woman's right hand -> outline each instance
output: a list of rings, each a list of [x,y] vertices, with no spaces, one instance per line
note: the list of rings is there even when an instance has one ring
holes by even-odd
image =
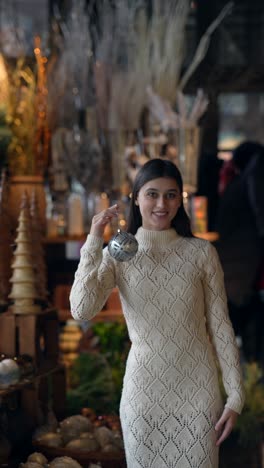
[[[113,218],[118,218],[118,205],[116,204],[104,210],[97,214],[93,217],[90,232],[92,235],[103,238],[105,228],[108,223],[110,223]]]

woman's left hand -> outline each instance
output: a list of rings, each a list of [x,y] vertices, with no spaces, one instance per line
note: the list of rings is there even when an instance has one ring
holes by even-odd
[[[227,438],[233,429],[235,425],[237,419],[238,413],[237,414],[234,410],[227,408],[225,408],[220,418],[216,424],[215,427],[216,432],[217,430],[218,436],[216,444],[218,446]]]

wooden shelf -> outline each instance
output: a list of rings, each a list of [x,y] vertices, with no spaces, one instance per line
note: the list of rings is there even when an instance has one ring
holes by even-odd
[[[49,367],[51,368],[44,369],[31,377],[20,380],[17,384],[8,386],[9,387],[0,389],[0,399],[14,392],[20,391],[26,387],[36,383],[42,379],[47,377],[60,371],[64,371],[64,366],[60,365],[55,366],[57,367]]]
[[[31,356],[36,368],[41,369],[44,364],[56,367],[59,355],[58,344],[59,322],[57,312],[53,307],[42,311],[36,314],[32,313],[24,314],[15,314],[8,310],[0,315],[0,353],[9,356],[17,356],[25,354]]]
[[[80,236],[49,236],[44,238],[44,243],[47,244],[54,244],[59,243],[59,244],[72,241],[81,242],[85,242],[86,238],[87,238],[87,234]]]
[[[196,237],[207,240],[211,242],[214,242],[218,240],[219,238],[219,234],[216,232],[211,231],[213,232],[198,233],[194,233],[195,237]]]
[[[54,244],[58,243],[59,244],[67,242],[75,241],[76,242],[85,242],[86,239],[88,234],[85,234],[81,236],[53,236],[45,237],[44,239],[44,243],[47,244]],[[198,233],[194,233],[195,236],[198,237],[211,241],[213,241],[218,240],[219,236],[220,235],[216,232],[211,231],[213,232]]]

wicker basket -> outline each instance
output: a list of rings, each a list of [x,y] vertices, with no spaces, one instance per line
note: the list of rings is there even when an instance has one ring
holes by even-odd
[[[126,468],[125,455],[123,451],[118,453],[104,453],[99,451],[95,452],[88,452],[76,450],[70,450],[66,448],[60,447],[51,447],[34,442],[33,444],[36,450],[44,454],[50,461],[56,457],[68,456],[79,462],[83,468],[88,468],[90,463],[100,462],[102,468]]]

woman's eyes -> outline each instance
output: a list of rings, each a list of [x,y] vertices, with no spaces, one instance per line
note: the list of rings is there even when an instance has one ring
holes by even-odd
[[[147,192],[147,196],[151,198],[157,198],[158,197],[158,193],[156,192]]]
[[[167,200],[168,199],[173,199],[177,198],[177,193],[173,192],[169,193],[166,195]]]
[[[170,199],[168,200],[175,199],[178,195],[178,194],[174,192],[169,192],[164,195],[165,200],[166,199]],[[157,198],[160,196],[158,192],[150,191],[151,192],[147,192],[147,197],[154,198],[156,199]]]

